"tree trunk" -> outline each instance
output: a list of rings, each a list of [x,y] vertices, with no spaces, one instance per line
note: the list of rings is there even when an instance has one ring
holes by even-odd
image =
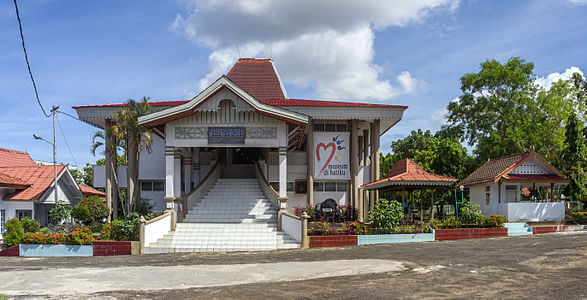
[[[133,205],[136,201],[137,194],[136,192],[138,172],[137,173],[138,165],[138,145],[136,139],[129,137],[127,145],[127,182],[128,186],[127,191],[126,212],[127,214],[132,211]]]

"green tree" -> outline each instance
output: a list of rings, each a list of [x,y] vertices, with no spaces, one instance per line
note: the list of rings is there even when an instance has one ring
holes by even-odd
[[[147,97],[143,97],[139,102],[132,99],[128,100],[127,105],[124,110],[114,112],[113,117],[115,123],[112,127],[112,133],[117,139],[121,141],[125,149],[125,157],[127,169],[127,182],[128,186],[123,211],[125,215],[135,210],[136,205],[139,200],[138,189],[139,161],[140,152],[145,149],[151,151],[152,138],[149,130],[138,124],[138,117],[151,113],[151,108]]]
[[[503,64],[495,60],[488,60],[482,63],[479,73],[469,73],[461,76],[461,88],[462,94],[457,101],[451,102],[448,106],[447,124],[442,131],[456,133],[461,140],[477,146],[474,152],[481,163],[488,159],[531,150],[535,151],[558,166],[558,154],[564,145],[564,122],[575,109],[584,109],[584,103],[578,103],[576,97],[571,96],[577,91],[571,80],[557,82],[547,91],[535,83],[534,64],[515,56]]]
[[[587,158],[585,146],[585,141],[582,133],[583,131],[582,125],[574,112],[569,118],[566,127],[566,146],[562,153],[564,171],[570,179],[570,183],[567,187],[565,192],[568,198],[573,201],[582,200],[587,196],[587,188],[586,186],[587,180],[584,169],[585,163]]]

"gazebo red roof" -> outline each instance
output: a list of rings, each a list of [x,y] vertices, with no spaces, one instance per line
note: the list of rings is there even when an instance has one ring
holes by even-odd
[[[386,178],[363,185],[362,187],[366,189],[378,189],[382,188],[401,189],[423,189],[438,186],[451,186],[458,180],[454,178],[426,172],[411,159],[407,158],[396,163],[389,172]]]

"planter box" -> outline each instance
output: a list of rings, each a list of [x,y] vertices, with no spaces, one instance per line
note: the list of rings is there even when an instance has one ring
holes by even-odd
[[[384,244],[399,243],[424,242],[434,241],[435,237],[434,233],[422,233],[418,234],[391,234],[369,235],[358,235],[358,245]]]
[[[34,244],[19,244],[19,255],[23,257],[54,257],[77,256],[93,256],[93,245],[61,245],[63,244],[56,245]]]
[[[309,236],[310,242],[310,248],[319,247],[333,247],[353,245],[357,245],[357,236],[353,235],[342,235],[338,236],[335,235],[331,236]]]
[[[94,241],[93,248],[93,256],[107,256],[128,255],[132,255],[132,242],[128,241]]]
[[[435,240],[446,240],[469,239],[481,238],[496,237],[502,237],[508,236],[508,231],[506,227],[502,228],[473,228],[451,229],[439,229],[435,230]]]
[[[551,225],[547,226],[537,226],[533,227],[533,234],[553,233],[558,232],[563,232],[580,231],[584,229],[582,225]]]

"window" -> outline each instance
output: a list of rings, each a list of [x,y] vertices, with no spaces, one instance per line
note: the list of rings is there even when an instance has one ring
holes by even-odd
[[[16,210],[16,215],[19,220],[26,217],[31,218],[32,218],[32,210]]]
[[[295,193],[298,194],[306,194],[307,192],[307,181],[305,180],[295,180]]]
[[[287,182],[286,184],[287,192],[294,192],[294,182]]]
[[[164,191],[164,182],[162,181],[141,181],[141,191]]]
[[[518,194],[519,194],[517,185],[506,185],[505,190],[505,202],[507,203],[511,203],[518,202],[517,200]]]
[[[317,132],[346,132],[348,131],[347,124],[345,123],[315,123],[314,126],[314,131]]]
[[[0,234],[4,232],[5,218],[6,218],[5,214],[5,210],[0,210]]]
[[[347,192],[347,182],[345,181],[333,181],[329,182],[314,182],[314,192]]]
[[[490,191],[491,187],[490,186],[486,186],[485,189],[486,201],[486,205],[489,205],[490,203]]]

